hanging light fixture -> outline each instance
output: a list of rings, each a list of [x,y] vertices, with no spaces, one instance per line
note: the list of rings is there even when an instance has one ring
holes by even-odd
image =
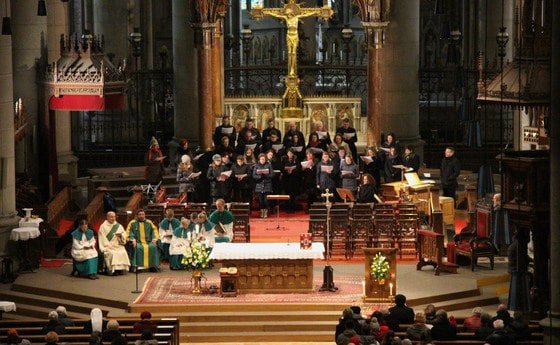
[[[5,9],[6,13],[2,20],[2,27],[1,34],[4,35],[12,35],[11,23],[11,19],[8,15],[8,10],[7,1],[5,0]]]
[[[37,16],[47,16],[47,13],[46,4],[45,0],[40,0],[38,1]]]

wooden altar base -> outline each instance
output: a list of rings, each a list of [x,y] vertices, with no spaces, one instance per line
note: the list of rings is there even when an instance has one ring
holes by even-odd
[[[266,260],[240,259],[238,260],[222,260],[222,267],[229,267],[234,266],[238,268],[239,276],[238,281],[240,293],[304,293],[313,291],[313,259],[272,259]]]

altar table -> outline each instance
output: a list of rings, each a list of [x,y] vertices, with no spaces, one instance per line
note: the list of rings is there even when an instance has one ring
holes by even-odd
[[[313,243],[311,249],[305,250],[300,249],[300,243],[216,243],[210,256],[211,259],[221,260],[223,268],[234,266],[238,268],[239,276],[239,289],[241,293],[297,293],[313,291],[313,259],[323,259],[324,247],[322,243]]]

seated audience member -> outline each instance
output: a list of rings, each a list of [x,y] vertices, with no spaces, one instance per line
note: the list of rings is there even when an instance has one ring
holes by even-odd
[[[495,315],[492,319],[492,323],[493,322],[498,319],[500,319],[504,322],[504,326],[507,327],[512,320],[511,316],[507,308],[507,305],[503,304],[499,304],[496,313],[496,317]]]
[[[528,325],[523,318],[523,313],[515,310],[513,319],[507,327],[506,330],[514,336],[516,340],[530,340],[531,336],[531,330]]]
[[[383,345],[391,345],[393,341],[393,339],[397,338],[398,340],[398,337],[395,337],[395,332],[392,330],[388,330],[385,334],[380,344]],[[400,342],[400,339],[399,340]]]
[[[358,335],[358,334],[355,330],[355,325],[356,323],[351,320],[348,320],[344,322],[345,329],[342,333],[337,336],[336,343],[338,345],[348,345],[351,338],[359,336]]]
[[[422,336],[422,333],[426,333],[424,332],[430,333],[430,329],[426,326],[425,321],[424,314],[422,313],[416,313],[413,325],[407,328],[406,334],[409,339],[414,340],[420,340]]]
[[[479,328],[475,329],[474,333],[475,339],[481,340],[485,340],[493,331],[493,327],[491,317],[488,313],[483,312],[481,315],[481,325]]]
[[[73,241],[71,253],[74,260],[74,269],[71,274],[73,276],[75,271],[79,276],[86,277],[93,280],[98,279],[97,275],[96,275],[98,267],[98,254],[96,248],[95,232],[89,228],[88,221],[84,219],[79,222],[79,227],[72,232]]]
[[[447,312],[444,310],[438,310],[436,313],[436,319],[431,330],[431,335],[433,340],[452,340],[456,339],[457,330],[455,326],[451,325],[448,319]]]
[[[142,332],[140,339],[139,339],[135,341],[135,345],[155,345],[159,342],[156,341],[158,340],[154,338],[153,333],[148,330],[146,330]]]
[[[47,324],[43,327],[42,332],[44,334],[46,334],[52,331],[52,332],[56,332],[58,334],[66,334],[66,330],[64,325],[59,322],[58,317],[58,313],[55,311],[51,311],[48,315],[48,320]]]
[[[425,319],[427,324],[433,324],[436,318],[436,309],[434,305],[432,304],[428,304],[425,309],[424,311]]]
[[[401,345],[413,345],[412,341],[410,339],[406,338],[401,341]]]
[[[105,331],[103,332],[101,337],[101,341],[106,343],[108,342],[112,342],[116,337],[121,336],[121,333],[119,329],[119,324],[117,320],[109,320],[107,323],[107,327]]]
[[[46,345],[57,345],[59,339],[57,333],[53,331],[51,331],[47,333],[45,337],[45,341]]]
[[[361,308],[358,306],[351,306],[350,309],[352,309],[353,313],[353,319],[359,322],[362,327],[366,322],[366,320],[361,313]]]
[[[347,344],[350,345],[362,345],[362,343],[360,341],[359,337],[355,336],[351,338],[350,338]]]
[[[90,336],[89,341],[89,345],[101,345],[102,343],[102,339],[101,341],[102,335],[102,334],[98,332],[93,332]]]
[[[133,332],[138,333],[142,333],[145,331],[150,331],[152,334],[157,332],[157,324],[154,323],[151,319],[152,316],[150,312],[146,311],[143,311],[140,315],[141,320],[133,324]]]
[[[516,341],[514,335],[507,332],[504,327],[504,321],[501,319],[497,319],[493,321],[494,331],[486,338],[486,342],[491,345],[515,345]]]
[[[101,334],[106,329],[107,321],[103,319],[102,311],[98,308],[93,308],[90,313],[90,320],[84,324],[84,333],[88,334],[92,334],[94,332],[98,332]]]
[[[472,311],[472,315],[464,319],[463,323],[463,327],[465,332],[473,332],[477,329],[481,327],[481,321],[480,319],[483,312],[483,309],[480,307],[475,307]]]
[[[26,345],[30,344],[29,340],[25,339],[20,339],[19,335],[16,329],[12,328],[7,330],[6,337],[6,344],[9,345]]]
[[[335,336],[335,340],[337,340],[339,335],[343,333],[345,331],[347,322],[352,322],[354,325],[353,329],[356,333],[361,334],[361,327],[360,323],[356,320],[354,318],[354,314],[351,308],[345,308],[342,313],[342,318],[338,320],[340,321],[336,327]]]
[[[111,341],[111,345],[128,345],[127,337],[126,339],[124,336],[121,336],[114,338],[112,342]]]
[[[371,327],[371,334],[379,343],[383,338],[384,334],[387,332],[388,328],[385,324],[383,325],[380,324],[378,317],[372,316],[370,320],[369,326]],[[379,317],[382,318],[382,316],[379,312]]]
[[[363,345],[378,345],[378,343],[376,339],[374,334],[372,332],[372,325],[371,323],[367,323],[363,325],[362,326],[362,333],[364,333],[360,336],[360,340]],[[379,326],[376,321],[377,328],[377,330]]]
[[[57,315],[58,313],[58,318],[59,322],[65,326],[65,327],[74,326],[75,324],[73,320],[69,317],[68,317],[66,309],[64,306],[58,306],[56,309]]]
[[[410,324],[414,322],[414,312],[412,308],[406,306],[406,297],[400,293],[395,296],[395,304],[397,304],[388,310],[390,314],[388,320],[387,318],[388,325],[390,328],[396,331],[398,330],[398,324]],[[396,325],[391,324],[392,320]],[[396,326],[396,330],[394,327]]]
[[[100,254],[102,253],[106,268],[108,273],[112,275],[121,275],[130,268],[130,262],[127,251],[125,247],[127,240],[126,232],[123,226],[116,221],[116,213],[112,211],[108,211],[106,216],[106,220],[101,225],[98,233]]]

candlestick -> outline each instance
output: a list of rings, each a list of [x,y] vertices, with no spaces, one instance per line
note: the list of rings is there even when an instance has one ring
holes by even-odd
[[[390,293],[389,296],[392,296],[393,294],[393,285],[391,282],[389,285],[390,289]]]
[[[366,281],[362,280],[362,295],[365,296],[366,296],[366,287],[365,282]]]

